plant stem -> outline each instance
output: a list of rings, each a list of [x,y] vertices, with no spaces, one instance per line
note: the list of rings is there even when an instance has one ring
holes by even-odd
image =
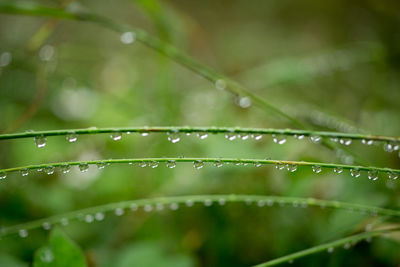
[[[263,263],[253,266],[255,267],[264,267],[277,265],[282,263],[286,263],[302,257],[331,249],[341,246],[348,245],[353,245],[358,242],[366,239],[397,231],[400,231],[400,227],[395,227],[397,228],[392,228],[388,229],[371,231],[369,232],[365,232],[340,239],[335,241],[320,245],[307,249],[291,254],[282,257]]]
[[[41,136],[65,136],[72,133],[78,135],[93,134],[116,133],[114,132],[127,133],[198,133],[221,134],[258,134],[262,135],[265,134],[272,135],[270,134],[292,136],[316,136],[328,138],[337,138],[359,140],[363,139],[367,140],[387,142],[400,142],[400,137],[371,135],[355,133],[343,133],[323,131],[298,130],[290,129],[267,129],[261,128],[217,127],[199,127],[179,126],[161,127],[156,126],[152,127],[126,127],[104,128],[95,128],[97,127],[82,129],[68,129],[60,130],[38,131],[32,131],[20,133],[6,134],[0,134],[0,140],[38,137]]]
[[[75,211],[33,221],[7,227],[0,229],[0,237],[16,233],[22,229],[29,230],[41,227],[45,223],[52,225],[61,224],[63,219],[72,220],[80,220],[85,221],[85,215],[94,215],[97,213],[104,213],[121,209],[128,209],[137,210],[151,204],[152,210],[156,210],[158,205],[184,204],[188,206],[192,206],[196,203],[202,203],[208,206],[214,203],[222,204],[236,202],[249,204],[253,203],[260,207],[269,206],[276,204],[280,206],[284,205],[288,205],[296,207],[306,207],[311,206],[325,208],[348,210],[365,214],[370,214],[376,216],[383,216],[400,217],[400,211],[364,205],[343,202],[323,200],[308,198],[287,197],[279,196],[240,195],[229,194],[231,195],[201,195],[179,196],[134,200],[115,203],[111,203],[103,205]]]
[[[183,162],[195,163],[193,162],[208,163],[242,164],[251,164],[274,165],[284,164],[309,167],[318,166],[322,168],[328,168],[332,169],[337,168],[341,168],[345,170],[374,171],[386,173],[400,174],[400,169],[396,169],[373,167],[369,167],[353,165],[349,165],[330,163],[299,161],[278,160],[266,159],[248,159],[226,158],[182,158],[180,157],[176,158],[145,158],[123,159],[109,159],[99,160],[83,161],[63,162],[32,165],[3,169],[0,172],[6,172],[4,173],[15,172],[25,170],[33,170],[42,169],[48,167],[77,166],[84,164],[92,165],[101,164],[118,164],[151,163],[155,162],[160,163],[176,162],[175,163]]]

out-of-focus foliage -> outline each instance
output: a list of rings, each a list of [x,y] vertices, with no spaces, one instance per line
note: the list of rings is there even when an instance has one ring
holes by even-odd
[[[148,31],[193,56],[201,62],[238,81],[270,102],[317,129],[361,132],[398,136],[400,131],[400,34],[400,5],[398,1],[260,1],[111,1],[59,1],[43,0],[34,2],[53,7],[83,8]],[[115,33],[93,24],[0,14],[0,131],[7,132],[71,128],[156,125],[231,126],[275,128],[289,127],[288,123],[253,105],[245,109],[238,106],[234,96],[215,89],[214,85],[139,43],[123,44]],[[84,250],[87,262],[94,266],[153,266],[158,262],[163,266],[248,266],[334,239],[380,222],[349,212],[274,206],[270,208],[231,204],[226,206],[194,207],[156,213],[137,212],[119,217],[111,216],[97,223],[72,223],[62,229]],[[280,195],[331,199],[387,207],[400,206],[399,183],[382,177],[374,183],[363,176],[356,180],[347,173],[340,175],[328,172],[315,174],[305,169],[290,173],[268,167],[258,168],[231,165],[216,169],[210,165],[196,171],[192,166],[181,164],[172,170],[163,166],[153,169],[128,166],[112,166],[102,171],[92,168],[84,174],[75,169],[67,174],[56,173],[49,176],[42,173],[33,173],[25,177],[14,175],[0,182],[0,225],[9,225],[91,206],[130,199],[169,195],[232,193]],[[0,141],[0,168],[59,161],[141,157],[202,157],[266,158],[333,162],[340,162],[333,151],[307,141],[289,140],[283,145],[274,144],[271,138],[230,142],[222,136],[210,136],[204,140],[185,135],[179,143],[171,144],[164,135],[141,136],[132,134],[115,141],[105,135],[81,136],[73,144],[60,137],[51,137],[44,148],[37,148],[32,140]],[[400,244],[394,240],[380,239],[344,250],[310,256],[294,263],[310,266],[392,266],[400,262]],[[10,237],[0,240],[0,266],[26,266],[33,261],[35,251],[46,243],[48,232],[32,231],[27,238]],[[355,142],[349,148],[374,166],[400,168],[399,152],[387,153],[377,146],[368,147]]]
[[[51,233],[47,244],[36,251],[34,259],[33,266],[37,267],[56,266],[73,266],[82,267],[86,266],[85,258],[82,252],[61,230],[56,228]]]

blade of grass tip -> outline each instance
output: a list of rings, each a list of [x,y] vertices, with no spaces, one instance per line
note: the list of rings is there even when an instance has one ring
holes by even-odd
[[[303,257],[324,251],[328,251],[328,252],[337,247],[353,245],[358,242],[367,239],[374,237],[379,236],[393,232],[400,231],[400,227],[395,227],[397,228],[393,228],[382,230],[378,230],[357,234],[331,242],[316,246],[294,253],[263,263],[253,266],[256,267],[263,267],[274,266],[279,264],[291,262],[299,258]]]

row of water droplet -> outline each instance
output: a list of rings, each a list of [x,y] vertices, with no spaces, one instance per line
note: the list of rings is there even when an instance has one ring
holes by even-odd
[[[293,172],[297,170],[297,165],[295,164],[290,164],[279,163],[275,164],[276,169],[281,170],[285,170],[285,169],[290,172]],[[368,179],[375,181],[379,178],[379,172],[376,170],[368,170],[367,173]],[[348,171],[350,171],[351,176],[357,178],[361,176],[361,170],[357,168],[352,168]],[[398,178],[399,176],[400,175],[394,172],[389,171],[387,172],[383,172],[386,173],[389,179],[393,179],[394,180]],[[321,166],[317,165],[312,165],[311,167],[313,172],[317,174],[321,173],[323,169]],[[342,167],[338,166],[333,168],[333,172],[337,174],[339,174],[343,173],[344,169]]]
[[[263,138],[263,134],[237,133],[233,130],[232,131],[225,133],[225,138],[230,141],[237,140],[246,140],[250,139],[259,140]],[[396,142],[383,142],[383,147],[384,151],[389,152],[399,151],[399,158],[400,156],[400,143]],[[169,141],[173,143],[178,143],[181,139],[182,132],[181,134],[178,130],[173,130],[166,133]],[[287,140],[287,135],[282,135],[272,134],[272,138],[274,143],[281,145],[285,144]],[[47,141],[46,136],[41,135],[39,136],[35,136],[34,140],[37,147],[41,148],[45,146]],[[332,141],[346,146],[348,146],[354,141],[349,138],[338,138],[334,137],[329,139]],[[66,140],[71,143],[76,142],[78,138],[78,134],[71,132],[66,135]],[[115,131],[110,134],[111,139],[117,141],[122,139],[122,132]],[[205,131],[202,131],[193,133],[202,140],[206,139],[209,136],[209,132]],[[320,136],[316,136],[312,135],[309,138],[312,143],[319,144],[321,143],[323,138]],[[376,145],[381,143],[373,140],[362,139],[361,143],[365,145],[370,146],[374,144]],[[297,140],[301,140],[305,138],[305,135],[298,135],[296,134],[292,136]],[[143,136],[148,136],[150,132],[139,132]],[[191,132],[184,132],[188,136],[192,134]],[[130,134],[130,131],[125,133]]]
[[[128,211],[136,212],[140,210],[141,207],[144,212],[162,211],[168,209],[174,211],[178,210],[182,204],[187,207],[192,207],[196,204],[203,203],[204,206],[209,207],[216,204],[223,206],[230,200],[222,197],[218,199],[213,199],[207,198],[203,200],[197,200],[189,199],[184,202],[157,203],[151,204],[152,203],[142,204],[133,203],[128,207],[118,207],[112,210],[115,216],[122,216]],[[107,211],[98,211],[98,212],[86,214],[80,212],[76,217],[72,218],[63,217],[59,221],[51,223],[50,221],[44,221],[40,226],[45,230],[50,230],[54,224],[55,225],[67,226],[71,220],[77,220],[82,222],[91,223],[104,220]],[[258,207],[273,207],[276,203],[279,207],[290,206],[297,208],[308,208],[311,202],[313,206],[317,206],[313,200],[307,201],[308,200],[300,201],[290,201],[271,199],[265,199],[259,200],[251,199],[247,199],[243,202],[247,205],[255,204]],[[366,210],[361,207],[359,208],[342,208],[342,210],[375,216],[379,215],[377,211]],[[18,229],[18,235],[22,238],[28,237],[28,230],[24,228]],[[317,205],[324,210],[327,207],[324,203]],[[332,205],[327,206],[331,207]]]
[[[151,161],[128,162],[129,165],[135,165],[143,168],[148,167],[153,168],[157,168],[161,162],[165,162],[167,168],[175,168],[178,162],[174,160],[162,161],[153,160]],[[389,179],[395,180],[400,176],[397,172],[389,171],[368,170],[367,173],[369,179],[374,181],[379,178],[379,173],[386,173]],[[29,175],[31,171],[35,170],[39,172],[43,172],[49,175],[53,174],[57,170],[55,166],[49,165],[42,168],[25,168],[20,170],[21,175],[25,176]],[[215,167],[219,168],[225,165],[232,164],[236,166],[246,166],[250,163],[240,160],[232,162],[220,160],[214,160],[212,161],[206,161],[212,163]],[[99,169],[104,169],[107,165],[111,165],[111,162],[105,162],[101,161],[96,163],[86,163],[84,162],[77,165],[81,172],[86,172],[89,170],[89,166],[96,164]],[[294,163],[289,163],[277,162],[274,167],[279,170],[286,170],[290,172],[294,172],[298,169],[298,165]],[[77,164],[70,164],[66,163],[58,167],[61,172],[66,174],[70,172],[72,166]],[[193,167],[196,169],[201,169],[205,166],[205,162],[202,160],[193,160]],[[357,178],[361,176],[361,169],[356,168],[349,169],[351,176]],[[317,174],[321,173],[324,168],[319,165],[311,165],[312,171]],[[343,167],[338,166],[333,168],[333,173],[340,174],[344,171]],[[266,163],[260,161],[256,161],[251,163],[255,167],[260,167]],[[8,173],[0,171],[0,180],[6,178]],[[331,167],[324,167],[327,168],[332,169]],[[308,165],[300,165],[303,166],[310,166]]]

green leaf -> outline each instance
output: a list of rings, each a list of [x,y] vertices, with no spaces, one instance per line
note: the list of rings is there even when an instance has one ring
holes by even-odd
[[[64,233],[59,229],[55,228],[51,233],[47,244],[37,250],[34,257],[33,267],[51,266],[64,267],[70,266],[79,267],[87,266],[84,256],[80,248]]]

